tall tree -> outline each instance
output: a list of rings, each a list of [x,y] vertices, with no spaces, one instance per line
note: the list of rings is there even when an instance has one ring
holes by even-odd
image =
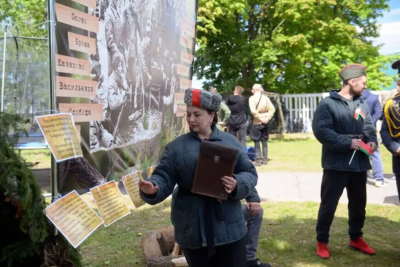
[[[358,62],[367,65],[368,77],[368,87],[377,90],[393,81],[393,77],[386,77],[380,69],[391,57],[379,55],[379,47],[372,44],[371,38],[378,36],[377,19],[384,10],[388,10],[387,0],[226,0],[199,0],[199,16],[195,70],[196,77],[206,79],[205,88],[214,86],[224,90],[232,90],[234,85],[240,84],[248,88],[257,82],[263,84],[266,89],[285,93],[320,92],[339,87],[338,71],[347,63]]]
[[[48,34],[47,9],[47,0],[0,0],[0,19],[1,23],[0,36],[0,44],[1,57],[3,54],[3,27],[7,25],[7,36],[5,76],[5,111],[9,113],[19,113],[27,119],[29,113],[41,111],[45,110],[49,111],[49,97],[50,91],[49,87],[48,44],[48,40],[30,39],[24,37],[38,37],[46,38]]]

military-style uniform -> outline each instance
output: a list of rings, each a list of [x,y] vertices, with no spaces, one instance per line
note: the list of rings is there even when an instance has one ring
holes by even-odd
[[[399,199],[400,201],[400,156],[398,152],[400,149],[400,79],[397,83],[397,92],[399,93],[392,98],[386,101],[384,109],[383,124],[382,123],[381,134],[382,140],[385,146],[392,154],[392,163],[393,173],[395,174]],[[393,69],[398,69],[400,77],[400,59],[391,65]]]

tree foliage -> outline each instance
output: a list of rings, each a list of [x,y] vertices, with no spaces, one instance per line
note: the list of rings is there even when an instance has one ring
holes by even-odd
[[[17,113],[27,118],[29,113],[45,110],[49,110],[49,92],[48,40],[44,40],[20,38],[21,37],[39,37],[46,38],[48,34],[47,9],[47,0],[0,0],[0,19],[2,26],[0,30],[0,43],[1,59],[3,54],[3,41],[4,26],[7,25],[6,54],[5,77],[5,111],[9,113]]]
[[[26,162],[14,151],[14,147],[17,142],[19,135],[24,132],[20,124],[21,120],[18,116],[4,113],[0,113],[0,206],[1,210],[0,214],[2,230],[2,235],[6,234],[0,248],[0,266],[20,266],[20,262],[35,255],[35,246],[45,240],[49,232],[49,224],[43,212],[46,206],[41,190],[36,178],[31,171],[32,164]],[[10,230],[15,235],[13,240],[7,239]],[[12,203],[14,210],[10,209],[8,203]],[[7,243],[3,244],[4,240]]]
[[[199,79],[206,79],[205,88],[213,86],[230,92],[235,85],[239,84],[248,88],[258,81],[268,90],[286,93],[319,92],[341,87],[338,72],[345,64],[357,62],[367,65],[368,87],[377,90],[393,81],[393,77],[386,77],[380,69],[391,57],[379,55],[379,46],[373,46],[371,38],[378,36],[377,18],[388,8],[387,0],[200,0],[199,5],[197,42],[198,48],[196,52],[195,73]]]
[[[47,35],[47,29],[45,24],[44,24],[47,20],[47,0],[0,0],[0,21],[4,24],[8,25],[15,35],[20,35],[34,37],[43,37]]]

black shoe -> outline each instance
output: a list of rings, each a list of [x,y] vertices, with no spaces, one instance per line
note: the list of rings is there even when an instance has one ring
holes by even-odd
[[[264,263],[262,262],[258,259],[257,259],[253,261],[247,261],[247,266],[250,267],[270,267],[272,266],[268,263]]]
[[[254,163],[254,166],[259,167],[262,165],[262,160],[261,159],[257,159]]]
[[[268,160],[264,158],[263,158],[261,162],[262,165],[267,165],[268,164]]]

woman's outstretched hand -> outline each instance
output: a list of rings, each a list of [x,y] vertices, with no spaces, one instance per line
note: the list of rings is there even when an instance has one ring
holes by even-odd
[[[237,183],[236,179],[232,178],[234,177],[225,176],[221,178],[222,183],[225,188],[225,191],[229,194],[233,192],[236,189]]]
[[[158,191],[158,186],[153,186],[155,185],[151,182],[140,180],[138,184],[139,188],[144,194],[149,195],[153,195],[157,193]]]

